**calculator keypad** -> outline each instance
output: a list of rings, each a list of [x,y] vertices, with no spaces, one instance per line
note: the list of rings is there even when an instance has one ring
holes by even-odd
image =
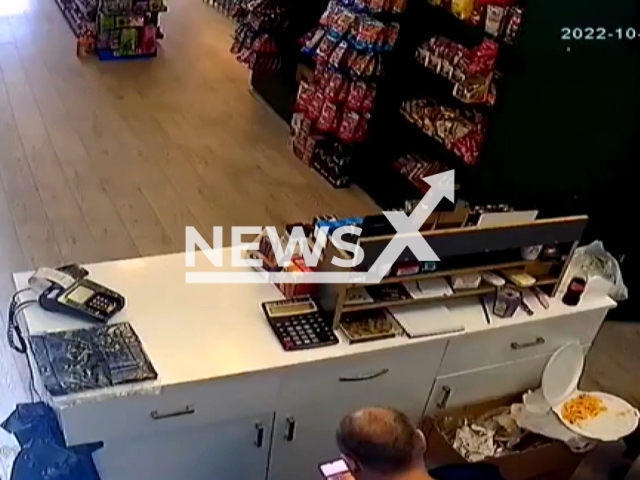
[[[311,348],[335,344],[338,340],[330,326],[327,323],[317,312],[312,313],[276,319],[270,321],[285,350],[295,350]]]

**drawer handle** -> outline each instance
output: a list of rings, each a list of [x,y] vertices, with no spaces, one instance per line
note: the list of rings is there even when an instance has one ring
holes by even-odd
[[[290,416],[286,420],[286,428],[285,435],[284,437],[286,441],[291,442],[294,440],[295,433],[296,423],[294,418]]]
[[[437,407],[440,409],[444,409],[446,406],[450,398],[452,391],[450,387],[446,385],[442,387],[443,394],[442,397],[438,403],[437,402]]]
[[[164,413],[160,413],[155,410],[151,412],[152,419],[157,420],[176,417],[193,414],[195,413],[195,408],[192,406],[188,406],[184,408],[184,409],[172,412]]]
[[[341,382],[354,382],[365,381],[377,378],[382,376],[386,374],[390,371],[389,368],[384,368],[379,371],[373,373],[365,374],[353,377],[340,377],[339,380]]]
[[[545,344],[545,339],[542,337],[538,337],[533,341],[524,343],[512,342],[511,344],[511,348],[512,350],[516,350],[533,347],[538,346]]]
[[[256,440],[254,441],[254,445],[258,448],[262,448],[264,439],[264,435],[265,431],[264,426],[259,422],[258,421],[255,425],[256,431]]]

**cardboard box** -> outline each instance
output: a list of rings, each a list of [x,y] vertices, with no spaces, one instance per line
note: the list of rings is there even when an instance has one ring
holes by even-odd
[[[499,467],[501,474],[505,480],[568,480],[577,468],[584,455],[572,452],[564,443],[552,440],[549,444],[499,457],[487,458],[482,461]],[[469,463],[466,459],[457,452],[440,430],[439,426],[443,417],[462,418],[468,416],[474,417],[498,407],[521,401],[522,395],[516,395],[456,409],[450,409],[424,419],[421,428],[426,438],[427,448],[425,459],[428,468],[434,468],[438,466]]]

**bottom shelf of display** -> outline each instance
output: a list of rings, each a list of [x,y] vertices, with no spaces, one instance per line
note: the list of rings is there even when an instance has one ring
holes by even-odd
[[[157,51],[150,53],[139,53],[128,55],[121,55],[116,52],[112,50],[97,49],[96,52],[100,60],[105,61],[132,60],[144,58],[153,58],[157,56]]]

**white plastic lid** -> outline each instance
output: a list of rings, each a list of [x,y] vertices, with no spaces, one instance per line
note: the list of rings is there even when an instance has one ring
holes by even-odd
[[[584,357],[582,347],[577,343],[569,343],[557,350],[548,361],[542,376],[542,391],[545,398],[550,405],[554,406],[558,405],[570,397],[577,389],[578,383],[584,367]]]

